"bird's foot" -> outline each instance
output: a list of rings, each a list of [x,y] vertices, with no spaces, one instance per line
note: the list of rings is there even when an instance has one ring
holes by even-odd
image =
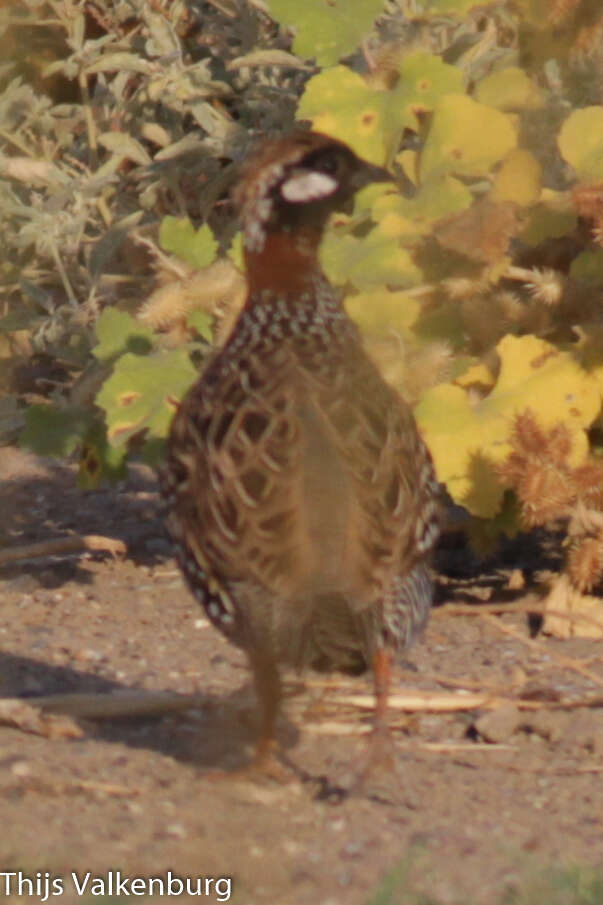
[[[259,744],[252,762],[248,765],[230,770],[214,770],[205,775],[212,781],[239,781],[262,782],[268,781],[283,785],[288,784],[298,779],[293,769],[281,761],[278,755],[279,751],[278,744],[272,740],[263,740]]]
[[[408,777],[390,732],[380,726],[372,731],[358,766],[350,779],[341,780],[346,792],[343,798],[354,797],[367,798],[382,804],[402,806],[415,811],[419,805],[409,786]]]
[[[383,727],[376,727],[370,733],[367,746],[361,760],[360,766],[357,770],[349,790],[351,794],[357,794],[365,791],[367,783],[377,772],[386,772],[394,775],[396,771],[396,753],[393,740],[390,731]]]

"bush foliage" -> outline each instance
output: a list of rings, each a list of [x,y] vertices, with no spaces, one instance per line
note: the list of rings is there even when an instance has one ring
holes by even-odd
[[[447,491],[477,519],[506,531],[571,517],[577,506],[591,513],[572,543],[589,546],[589,559],[580,559],[580,589],[592,588],[603,574],[602,504],[586,483],[603,480],[599,462],[603,381],[603,12],[587,0],[506,0],[479,4],[466,0],[381,0],[299,4],[288,0],[216,0],[193,7],[183,0],[148,5],[134,0],[28,0],[19,12],[0,12],[5,44],[18,46],[17,56],[1,69],[0,206],[5,249],[0,351],[14,388],[2,401],[0,420],[9,430],[20,422],[18,401],[26,403],[23,442],[41,452],[68,455],[80,449],[84,484],[117,474],[133,450],[156,460],[174,408],[214,341],[221,342],[241,300],[240,237],[235,234],[227,189],[255,137],[283,130],[297,119],[350,144],[358,154],[394,172],[413,189],[402,194],[392,185],[371,186],[359,195],[352,215],[335,217],[321,251],[324,269],[345,296],[386,376],[411,400]],[[571,474],[572,489],[557,506],[540,472],[556,454],[558,481]],[[24,362],[41,361],[54,374],[20,389]],[[535,506],[511,461],[521,456],[543,504]],[[559,424],[566,433],[562,459],[557,448]]]

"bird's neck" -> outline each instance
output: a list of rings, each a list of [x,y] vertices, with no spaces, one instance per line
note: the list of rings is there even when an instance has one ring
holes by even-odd
[[[318,248],[322,231],[308,228],[288,232],[283,230],[266,234],[261,248],[245,249],[245,260],[248,283],[251,297],[260,298],[265,289],[276,295],[287,296],[296,295],[307,291],[322,273],[318,257]]]

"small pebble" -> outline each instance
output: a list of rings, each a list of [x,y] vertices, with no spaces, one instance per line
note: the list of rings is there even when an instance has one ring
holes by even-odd
[[[474,724],[474,728],[485,741],[492,743],[502,743],[510,739],[519,727],[522,719],[519,709],[513,704],[509,703],[502,706],[479,717]]]
[[[32,771],[30,764],[24,760],[20,760],[12,764],[10,769],[12,774],[17,777],[23,778],[31,775]]]

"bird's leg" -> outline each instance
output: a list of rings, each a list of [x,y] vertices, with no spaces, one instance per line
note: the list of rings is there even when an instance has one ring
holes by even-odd
[[[356,793],[364,790],[367,779],[376,767],[384,767],[390,770],[394,769],[394,752],[388,723],[387,706],[391,681],[392,663],[392,652],[382,647],[377,649],[372,663],[375,699],[375,707],[373,717],[373,725],[361,765],[349,792]]]
[[[369,750],[368,767],[381,763],[391,765],[393,755],[388,716],[388,699],[391,683],[392,661],[392,652],[384,648],[378,648],[373,659],[373,669],[375,700],[375,707],[373,721],[373,727],[369,743]]]
[[[391,651],[382,648],[378,648],[373,659],[373,669],[375,700],[374,723],[374,730],[380,732],[384,729],[387,730],[387,702],[391,680],[391,670],[392,656]]]
[[[245,770],[240,772],[257,777],[265,777],[284,784],[296,778],[292,770],[288,768],[278,756],[279,746],[276,736],[276,722],[282,698],[282,684],[277,665],[273,657],[264,650],[255,649],[248,653],[261,714],[260,731],[252,764]]]
[[[261,713],[260,731],[253,761],[246,766],[228,771],[214,770],[207,777],[213,780],[235,780],[239,779],[252,780],[267,778],[282,783],[290,782],[294,777],[285,767],[277,757],[278,747],[275,731],[277,717],[282,696],[281,679],[274,659],[264,651],[253,650],[249,655],[255,687]]]
[[[254,764],[255,768],[263,772],[271,773],[271,768],[275,765],[280,766],[275,754],[278,748],[275,732],[276,720],[282,696],[282,689],[279,671],[272,657],[254,651],[250,658],[255,688],[261,712],[260,736],[257,743]]]

